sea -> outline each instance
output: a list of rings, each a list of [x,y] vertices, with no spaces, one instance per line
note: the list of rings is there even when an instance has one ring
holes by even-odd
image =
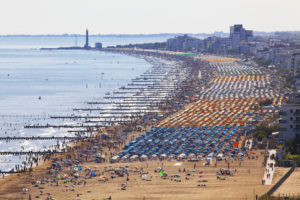
[[[40,50],[40,48],[50,48],[74,46],[83,46],[86,38],[82,36],[67,36],[0,36],[0,137],[27,136],[72,136],[66,130],[62,130],[50,128],[46,129],[25,129],[23,126],[33,124],[45,124],[49,123],[49,116],[58,115],[67,115],[72,113],[72,109],[84,107],[86,101],[100,100],[106,93],[110,93],[127,84],[134,78],[151,68],[151,64],[142,59],[134,57],[97,51],[79,50]],[[120,44],[131,44],[166,41],[167,37],[149,36],[92,36],[89,41],[92,47],[95,42],[101,42],[104,47]],[[14,152],[23,151],[38,151],[46,149],[53,149],[57,141],[31,141],[27,140],[11,141],[0,140],[0,151],[10,151]],[[2,155],[0,158],[0,171],[6,171],[11,170],[15,165],[20,164],[24,161],[25,156],[20,156]]]

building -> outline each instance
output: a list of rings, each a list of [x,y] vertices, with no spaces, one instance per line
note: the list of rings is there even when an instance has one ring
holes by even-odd
[[[289,99],[287,103],[282,109],[280,113],[280,118],[279,122],[280,126],[280,136],[281,138],[287,140],[285,139],[299,138],[300,136],[300,52],[296,51],[292,54],[291,65],[291,70],[295,78],[295,84],[296,92],[289,95]]]
[[[289,47],[278,47],[274,46],[270,48],[270,49],[272,53],[271,58],[273,66],[274,65],[281,68],[287,68],[291,66],[291,60],[292,54],[294,50],[293,48]]]
[[[280,114],[279,125],[280,125],[279,132],[281,138],[285,140],[288,140],[294,138],[299,138],[300,136],[300,93],[298,92],[299,93],[294,93],[290,95],[287,104],[282,107]]]
[[[203,47],[206,52],[215,53],[223,53],[227,51],[227,44],[228,38],[225,38],[213,36],[214,37],[209,37],[203,40]]]
[[[239,46],[240,50],[240,53],[243,54],[247,54],[249,51],[249,47],[247,43],[248,42],[243,41],[241,42],[240,43],[240,48]]]
[[[198,52],[202,50],[203,48],[203,41],[197,38],[188,36],[189,35],[185,35],[181,36],[178,36],[174,38],[168,39],[167,42],[166,46],[166,50],[172,51],[176,51],[185,52],[185,51]]]
[[[300,51],[298,52],[294,52],[292,56],[291,67],[291,71],[293,72],[295,79],[295,85],[296,91],[300,92]]]
[[[233,33],[232,36],[231,41],[232,39],[232,48],[234,49],[238,49],[240,45],[241,39],[241,35],[238,33]]]
[[[242,24],[237,24],[235,25],[230,27],[230,38],[232,42],[232,48],[235,49],[239,49],[241,42],[245,43],[246,42],[252,42],[253,40],[253,32],[252,30],[248,30],[244,29]]]
[[[237,24],[235,25],[230,27],[230,38],[232,38],[234,33],[240,33],[242,31],[243,27],[243,25],[241,24]]]
[[[96,43],[95,44],[95,48],[98,49],[102,49],[102,43],[98,42]]]
[[[253,31],[251,30],[246,30],[246,38],[245,38],[247,42],[252,42],[253,40]]]
[[[84,49],[90,49],[91,47],[89,45],[89,36],[88,29],[86,29],[86,42],[84,46]]]
[[[292,67],[291,69],[294,74],[295,77],[300,77],[300,51],[298,52],[294,52],[292,56],[292,64],[291,68]]]

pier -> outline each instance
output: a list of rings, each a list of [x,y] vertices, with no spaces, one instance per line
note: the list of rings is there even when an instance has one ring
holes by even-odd
[[[10,141],[13,140],[80,140],[85,138],[82,137],[77,137],[63,136],[59,137],[51,136],[47,137],[37,136],[33,136],[29,137],[0,137],[0,140]]]
[[[103,125],[95,125],[91,126],[87,125],[53,125],[47,124],[49,125],[27,125],[23,127],[26,128],[105,128],[105,126]]]
[[[15,156],[24,155],[41,155],[56,154],[62,153],[64,152],[52,151],[39,151],[35,152],[29,151],[24,151],[14,152],[8,151],[10,152],[0,152],[0,155],[11,155]]]

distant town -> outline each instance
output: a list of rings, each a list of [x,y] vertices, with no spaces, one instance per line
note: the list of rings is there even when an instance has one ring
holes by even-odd
[[[246,30],[241,23],[230,27],[229,37],[225,37],[226,34],[222,32],[222,36],[210,36],[204,39],[200,39],[196,37],[185,34],[181,36],[176,36],[166,41],[166,43],[156,43],[156,47],[154,44],[134,44],[122,46],[120,45],[116,47],[127,47],[150,48],[163,49],[171,51],[190,52],[212,53],[224,55],[226,54],[249,57],[255,58],[261,64],[272,67],[273,66],[286,68],[287,66],[291,66],[292,58],[293,54],[300,50],[300,32],[281,32],[267,33],[257,32],[259,36],[255,36],[253,30]]]

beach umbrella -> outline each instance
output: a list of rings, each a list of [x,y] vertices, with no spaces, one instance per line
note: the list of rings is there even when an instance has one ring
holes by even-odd
[[[142,178],[144,179],[147,178],[147,174],[142,174]]]
[[[147,158],[147,156],[143,154],[141,157],[142,158]]]
[[[195,154],[194,153],[190,153],[189,156],[189,158],[194,158],[195,156]]]
[[[94,172],[89,176],[93,177],[96,177],[96,174]]]
[[[238,142],[234,142],[233,145],[233,146],[238,147]]]
[[[119,157],[117,154],[116,156],[114,156],[110,159],[115,160],[119,159]]]
[[[147,158],[147,156],[145,155],[143,155],[139,158],[143,161],[145,161]]]
[[[179,158],[181,158],[185,157],[185,154],[183,153],[179,155]]]
[[[164,159],[168,156],[165,154],[161,154],[160,157],[162,159]]]

